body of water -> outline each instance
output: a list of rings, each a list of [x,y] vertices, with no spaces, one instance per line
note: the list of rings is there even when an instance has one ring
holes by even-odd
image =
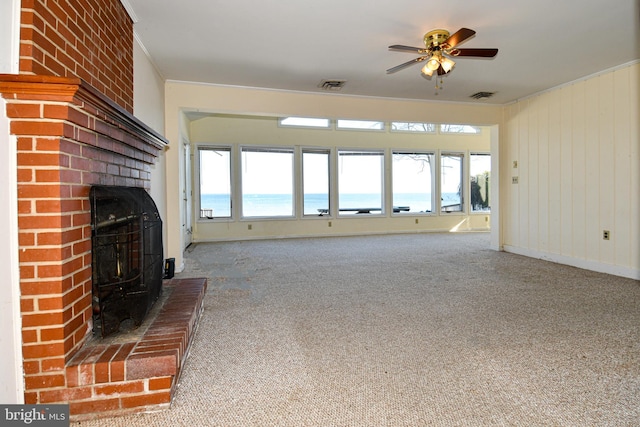
[[[243,196],[243,217],[293,216],[293,197],[289,194],[251,194]],[[231,202],[228,194],[201,194],[201,208],[204,216],[221,217],[231,217]],[[394,194],[394,206],[410,207],[408,213],[431,212],[431,194],[407,193]],[[380,209],[382,205],[381,196],[376,194],[342,194],[339,200],[339,209],[356,209],[363,208]],[[327,194],[307,194],[304,198],[304,215],[315,215],[320,213],[318,209],[329,209],[329,199]],[[442,200],[442,206],[452,205],[460,203],[459,195],[455,193],[444,193]],[[346,214],[350,212],[342,212]]]

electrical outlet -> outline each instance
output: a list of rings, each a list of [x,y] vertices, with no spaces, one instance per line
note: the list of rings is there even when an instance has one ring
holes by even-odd
[[[519,182],[519,177],[517,176],[513,176],[512,179],[512,184],[518,184]]]
[[[515,160],[513,162],[513,168],[517,168],[518,166],[518,162],[519,161]]]
[[[248,230],[252,230],[252,224],[248,224]]]
[[[417,218],[415,218],[415,224],[418,224],[419,223],[419,219]]]
[[[332,227],[332,221],[328,221],[328,227]]]
[[[603,230],[603,240],[610,240],[610,231],[608,230]]]

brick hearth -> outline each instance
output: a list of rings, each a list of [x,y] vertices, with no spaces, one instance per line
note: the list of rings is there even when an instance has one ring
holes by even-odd
[[[74,395],[74,400],[71,404],[71,412],[76,420],[95,417],[97,413],[103,416],[143,410],[158,410],[169,406],[176,387],[179,376],[197,321],[202,309],[202,303],[207,284],[205,279],[173,279],[163,283],[164,292],[170,294],[147,329],[141,337],[110,344],[101,344],[100,340],[88,344],[75,355],[66,366],[68,394]]]

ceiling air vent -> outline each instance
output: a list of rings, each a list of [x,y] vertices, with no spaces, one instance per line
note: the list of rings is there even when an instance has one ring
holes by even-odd
[[[483,99],[492,97],[495,93],[496,92],[478,92],[470,96],[471,98],[476,99]]]
[[[340,80],[324,80],[317,86],[323,90],[328,91],[340,91],[343,87],[345,85],[346,81]]]

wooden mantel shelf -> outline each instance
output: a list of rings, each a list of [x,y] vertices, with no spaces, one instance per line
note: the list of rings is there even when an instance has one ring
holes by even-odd
[[[0,74],[0,94],[4,99],[23,100],[58,101],[89,106],[105,117],[112,123],[159,149],[163,149],[169,142],[168,140],[86,82],[83,79],[53,76],[32,75]]]

